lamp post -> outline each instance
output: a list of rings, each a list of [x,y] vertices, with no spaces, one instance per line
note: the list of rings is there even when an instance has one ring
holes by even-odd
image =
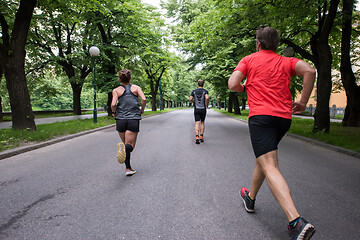
[[[163,110],[162,107],[162,94],[161,83],[161,79],[160,77],[159,83],[160,97],[160,111]]]
[[[94,58],[100,55],[100,51],[98,47],[94,46],[92,46],[91,48],[90,46],[89,53],[92,58],[93,56],[94,62],[93,61],[94,77],[94,83],[93,81],[94,89],[94,104],[93,117],[94,123],[97,123],[97,117],[96,100],[96,58]]]

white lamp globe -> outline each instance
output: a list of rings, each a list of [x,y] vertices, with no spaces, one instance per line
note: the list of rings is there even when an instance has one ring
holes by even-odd
[[[100,55],[100,51],[98,47],[94,46],[92,46],[91,48],[90,46],[89,52],[92,57],[95,57]]]

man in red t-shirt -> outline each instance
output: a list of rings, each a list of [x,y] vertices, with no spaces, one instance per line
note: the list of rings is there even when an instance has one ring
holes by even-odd
[[[256,39],[257,48],[258,52],[254,53],[243,58],[234,70],[228,81],[229,89],[238,92],[246,91],[248,96],[249,114],[249,120],[248,122],[252,145],[256,158],[256,164],[252,179],[250,191],[244,187],[239,192],[244,203],[245,209],[249,212],[254,212],[255,199],[265,177],[274,196],[284,211],[289,221],[288,232],[290,239],[309,239],[315,231],[314,226],[309,223],[299,215],[290,194],[290,190],[278,167],[278,162],[277,151],[279,143],[290,127],[292,114],[300,113],[304,111],[313,87],[316,74],[314,68],[304,61],[294,58],[284,57],[275,53],[279,43],[279,38],[276,30],[269,27],[257,29]],[[290,91],[290,77],[297,75],[303,77],[303,89],[300,101],[292,102]],[[245,77],[247,79],[245,85],[240,84]]]

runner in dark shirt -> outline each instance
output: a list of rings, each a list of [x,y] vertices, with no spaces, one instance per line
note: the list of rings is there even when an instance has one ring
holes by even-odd
[[[209,95],[207,90],[203,88],[204,84],[204,80],[199,80],[198,83],[198,88],[192,91],[191,96],[190,94],[189,100],[194,103],[194,107],[195,127],[195,134],[196,138],[195,140],[196,144],[200,144],[200,142],[204,142],[203,136],[205,128],[205,124],[206,110],[208,108],[209,102]],[[199,135],[200,132],[200,137]]]
[[[146,103],[146,98],[140,87],[135,85],[130,84],[131,78],[131,70],[124,69],[119,72],[119,81],[123,84],[113,90],[113,96],[111,105],[112,113],[116,120],[116,129],[122,141],[117,146],[117,158],[120,163],[125,163],[126,167],[126,176],[131,176],[137,172],[131,167],[130,163],[130,159],[131,153],[135,147],[137,137],[139,130],[139,122],[144,111]],[[138,98],[141,97],[141,108],[139,108],[139,103]]]

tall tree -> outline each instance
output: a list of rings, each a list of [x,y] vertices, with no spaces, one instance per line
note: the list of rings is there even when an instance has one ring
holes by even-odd
[[[347,104],[342,124],[345,126],[358,127],[360,126],[360,87],[356,83],[356,79],[352,69],[350,54],[351,48],[352,22],[352,18],[354,7],[354,0],[343,0],[342,28],[341,54],[341,64],[340,69],[342,82],[345,89],[346,94],[347,98]]]
[[[337,12],[338,7],[340,0],[330,0],[330,5],[327,9],[327,0],[324,4],[321,13],[319,10],[319,27],[317,32],[311,40],[311,47],[313,54],[317,57],[315,61],[315,65],[317,68],[318,73],[317,84],[317,105],[315,115],[314,131],[319,131],[330,132],[330,119],[329,104],[332,87],[332,78],[331,74],[332,64],[332,56],[331,49],[329,43],[329,39],[331,31],[333,27]]]
[[[124,56],[134,54],[130,51],[132,46],[137,46],[139,40],[134,36],[140,36],[137,33],[141,25],[139,22],[142,18],[146,16],[147,14],[142,15],[144,12],[141,5],[138,1],[130,0],[120,2],[108,2],[104,5],[108,11],[104,12],[99,11],[93,12],[89,12],[87,15],[87,19],[92,21],[91,22],[96,26],[99,43],[101,42],[103,53],[103,58],[101,62],[101,68],[99,68],[99,77],[98,86],[100,91],[107,92],[108,97],[107,106],[108,115],[111,116],[111,111],[110,104],[112,100],[112,91],[118,84],[116,76],[119,67],[123,64]]]
[[[68,78],[73,92],[73,113],[81,116],[81,94],[83,85],[87,77],[92,71],[88,52],[90,33],[90,22],[84,20],[84,14],[82,9],[75,4],[69,7],[67,2],[60,1],[56,1],[40,7],[41,13],[35,16],[37,21],[34,25],[30,42],[40,48],[35,54],[42,56],[42,61],[39,62],[40,66],[54,62],[60,66]]]
[[[145,67],[145,71],[147,75],[148,79],[150,83],[150,87],[151,101],[152,111],[156,111],[157,109],[157,96],[159,88],[160,81],[168,66],[165,62],[158,64],[158,62],[154,62],[145,58],[144,57],[143,62]]]
[[[0,122],[3,121],[3,117],[2,110],[3,112],[2,107],[2,98],[0,95]],[[0,64],[0,84],[2,79],[3,73],[2,68]]]
[[[29,93],[27,86],[24,66],[25,64],[25,47],[30,24],[35,6],[36,6],[37,0],[21,0],[19,4],[16,2],[2,2],[0,6],[1,41],[0,48],[0,64],[5,76],[10,100],[12,115],[12,120],[13,128],[18,129],[23,129],[36,130],[36,127],[32,110]],[[13,19],[13,14],[16,10],[15,17]]]

